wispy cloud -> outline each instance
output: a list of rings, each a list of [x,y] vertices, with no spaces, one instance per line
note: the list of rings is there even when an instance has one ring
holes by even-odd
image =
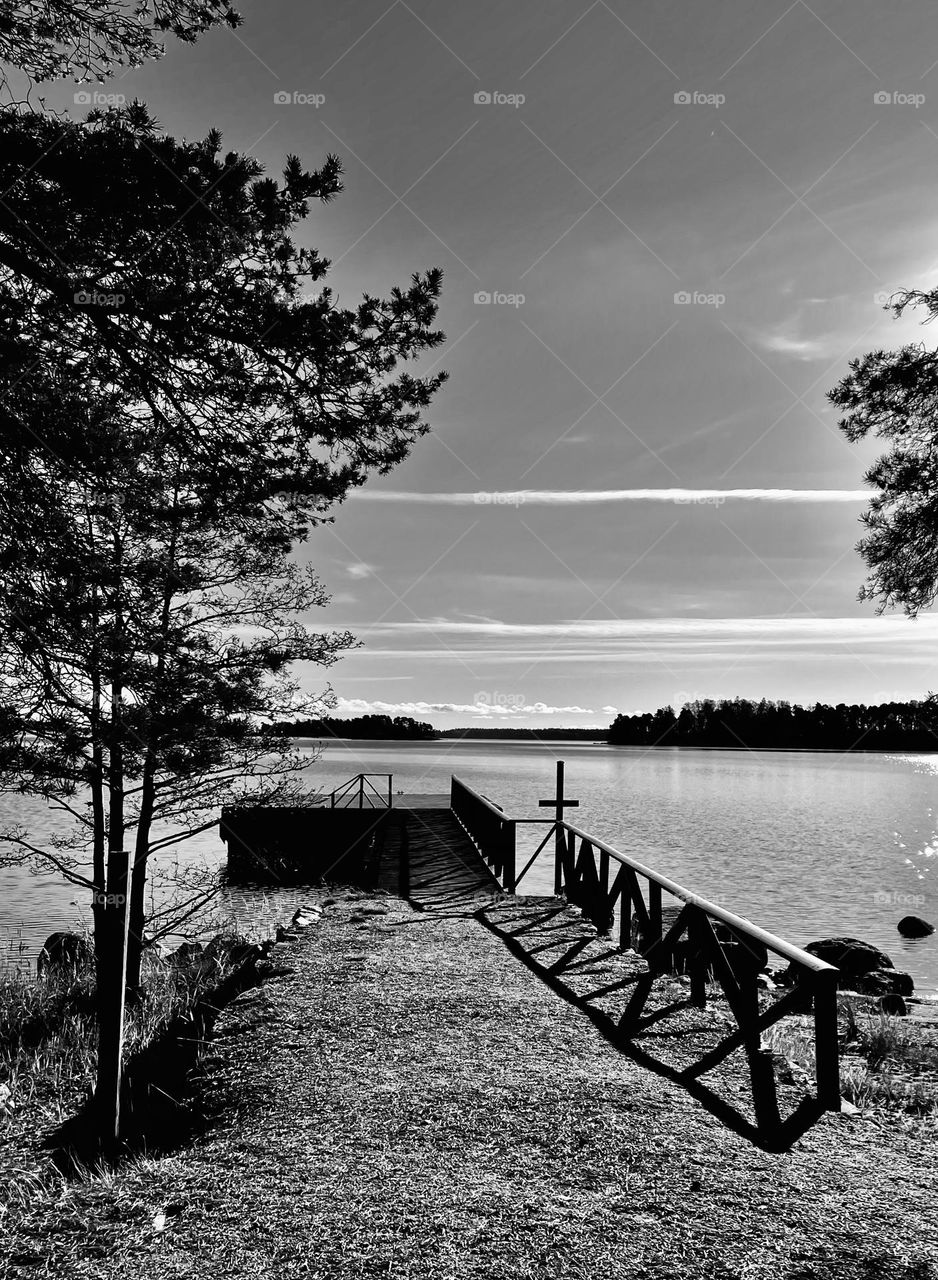
[[[831,355],[835,349],[833,345],[818,339],[798,338],[776,332],[759,335],[759,345],[771,353],[791,356],[803,360],[817,360]]]
[[[465,492],[438,492],[366,489],[356,491],[351,500],[360,501],[458,506],[523,505],[558,506],[637,502],[657,502],[684,505],[715,505],[729,501],[781,503],[850,503],[867,501],[874,493],[868,489],[799,489],[765,488],[710,489],[700,488],[658,488],[591,490],[535,490],[531,489]]]
[[[387,635],[444,634],[493,638],[556,638],[618,640],[638,639],[647,640],[683,639],[734,640],[747,644],[758,638],[771,638],[772,642],[785,643],[801,640],[836,643],[866,641],[892,642],[904,636],[934,641],[938,633],[938,616],[923,616],[913,622],[901,615],[862,617],[828,617],[808,616],[696,618],[659,618],[562,620],[530,623],[496,622],[473,622],[438,619],[388,623],[371,633]]]
[[[374,572],[374,566],[362,562],[346,565],[346,571],[349,577],[355,580],[362,580],[371,577]]]
[[[481,700],[468,703],[416,701],[394,702],[375,700],[339,698],[336,710],[339,717],[372,714],[401,715],[416,717],[438,714],[457,714],[480,719],[505,719],[536,716],[594,716],[607,714],[616,708],[603,707],[600,711],[575,705],[569,706],[552,706],[542,702],[506,704]]]

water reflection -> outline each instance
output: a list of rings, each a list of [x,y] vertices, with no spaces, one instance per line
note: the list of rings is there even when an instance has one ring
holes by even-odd
[[[544,816],[536,802],[552,792],[554,759],[566,760],[567,792],[581,803],[574,822],[688,886],[800,944],[835,933],[861,937],[881,947],[924,988],[938,989],[938,939],[904,940],[896,933],[896,921],[907,913],[938,920],[935,878],[938,861],[938,829],[935,822],[937,760],[935,756],[785,752],[765,753],[626,748],[584,743],[544,744],[446,740],[422,743],[330,742],[309,768],[310,781],[328,790],[360,771],[394,773],[393,788],[410,794],[446,791],[453,772],[518,816]],[[0,869],[0,947],[20,937],[33,955],[48,933],[88,914],[80,892],[49,877]],[[165,903],[174,870],[218,872],[225,849],[214,829],[155,859],[153,904]],[[0,801],[0,822],[20,820],[41,840],[60,828],[61,818],[39,801],[8,796]],[[227,891],[220,896],[219,909],[244,919],[264,906],[261,899]],[[521,829],[519,866],[541,838],[536,828]],[[532,885],[547,892],[552,884],[550,867],[535,867]]]

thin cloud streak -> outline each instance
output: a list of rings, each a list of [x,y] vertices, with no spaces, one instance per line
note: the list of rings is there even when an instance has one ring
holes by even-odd
[[[482,699],[469,703],[414,701],[393,702],[351,698],[339,698],[336,709],[339,717],[378,714],[416,716],[445,713],[470,715],[483,719],[502,719],[529,716],[587,715],[594,716],[608,713],[615,708],[604,707],[600,713],[594,709],[576,705],[564,706],[552,706],[542,702],[509,704],[491,703]]]
[[[902,637],[934,640],[938,634],[938,616],[923,616],[912,622],[903,615],[862,617],[812,617],[639,618],[635,619],[566,620],[533,623],[473,622],[439,619],[394,622],[372,629],[369,633],[390,636],[404,634],[447,634],[490,637],[552,637],[619,640],[632,638],[679,639],[737,639],[748,642],[761,636],[783,641],[802,639],[814,641],[827,640],[836,642],[866,639],[894,641]]]
[[[684,505],[719,505],[728,501],[783,503],[843,503],[864,502],[876,495],[873,490],[751,488],[717,489],[663,488],[603,490],[515,490],[464,492],[429,492],[394,490],[366,490],[355,491],[349,501],[361,501],[456,506],[575,506],[595,504],[638,502],[657,502]]]

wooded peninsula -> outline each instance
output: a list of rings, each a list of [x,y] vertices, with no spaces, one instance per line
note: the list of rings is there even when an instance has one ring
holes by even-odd
[[[437,730],[430,724],[406,716],[368,715],[346,719],[330,718],[299,720],[278,725],[279,732],[290,737],[390,740],[479,739],[530,741],[588,741],[627,746],[864,751],[938,751],[938,695],[929,693],[925,699],[875,705],[851,704],[800,706],[784,701],[733,699],[702,699],[684,704],[677,713],[670,705],[648,713],[617,716],[610,727],[527,727],[492,725]]]

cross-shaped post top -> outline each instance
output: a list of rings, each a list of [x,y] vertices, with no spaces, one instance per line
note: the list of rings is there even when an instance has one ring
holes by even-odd
[[[556,781],[556,795],[550,799],[543,799],[538,802],[540,807],[553,808],[555,812],[555,818],[556,822],[562,822],[565,808],[579,808],[579,801],[566,798],[564,794],[564,762],[558,760],[556,767],[557,774]]]

